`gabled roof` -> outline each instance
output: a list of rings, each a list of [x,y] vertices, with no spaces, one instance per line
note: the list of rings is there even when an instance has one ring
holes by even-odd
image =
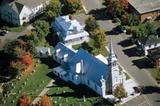
[[[74,33],[75,29],[75,27],[78,33],[84,31],[83,26],[82,28],[82,24],[81,26],[80,23],[75,19],[71,19],[71,16],[67,16],[69,15],[65,16],[61,16],[57,18],[56,19],[56,23],[58,23],[58,25],[59,25],[61,29],[64,33],[63,37],[66,37],[68,35],[72,35]]]
[[[151,35],[148,37],[144,37],[139,39],[139,42],[144,45],[147,46],[148,46],[160,43],[160,38],[155,37],[157,36]]]
[[[107,80],[107,76],[109,75],[109,69],[108,65],[96,58],[89,53],[83,49],[82,48],[73,56],[74,57],[70,59],[68,65],[69,63],[71,73],[77,74],[76,71],[76,64],[82,61],[83,65],[82,64],[83,68],[81,71],[83,72],[81,74],[85,75],[88,79],[92,81],[98,85],[101,86],[101,84],[100,80],[102,75],[103,75],[105,80]]]
[[[8,5],[11,6],[12,9],[18,14],[20,14],[24,6],[24,5],[21,4],[17,2],[12,2]]]
[[[129,3],[141,14],[153,11],[160,10],[160,0],[128,0]]]
[[[157,48],[156,48],[148,50],[149,54],[151,57],[152,58],[155,60],[160,58],[160,47],[159,47]]]
[[[70,60],[75,54],[75,52],[65,46],[63,43],[59,42],[56,46],[55,49],[55,53],[57,49],[60,49],[60,51],[58,55],[59,57],[64,58],[62,57],[66,54],[68,54],[67,60]]]

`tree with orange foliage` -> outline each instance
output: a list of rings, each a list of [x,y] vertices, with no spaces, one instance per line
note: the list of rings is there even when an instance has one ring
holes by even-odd
[[[46,96],[42,96],[40,102],[39,101],[39,106],[52,106],[52,105],[51,101],[49,97],[45,95]]]
[[[30,96],[24,95],[20,97],[17,103],[17,106],[31,106],[32,103],[31,98]]]
[[[124,7],[125,10],[128,10],[128,6],[129,6],[128,0],[119,0],[120,4]]]
[[[31,65],[32,64],[32,60],[31,56],[29,52],[26,52],[23,57],[22,60],[23,63],[27,65]]]

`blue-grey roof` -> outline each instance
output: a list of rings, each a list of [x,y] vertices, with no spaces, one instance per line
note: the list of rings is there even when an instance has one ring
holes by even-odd
[[[66,54],[68,54],[68,56],[67,60],[71,59],[73,56],[74,54],[75,56],[75,52],[65,46],[63,43],[59,42],[56,46],[55,48],[55,52],[57,49],[60,49],[60,52],[58,56],[62,58],[64,58],[62,57]]]
[[[98,85],[101,86],[100,80],[102,75],[103,75],[105,80],[107,80],[107,78],[109,74],[109,69],[108,65],[107,65],[98,59],[93,56],[89,53],[83,49],[81,48],[69,61],[69,65],[71,69],[70,71],[73,73],[76,73],[76,63],[80,63],[78,62],[83,61],[83,70],[85,77],[86,75],[88,79],[94,82]]]
[[[141,14],[153,11],[160,10],[160,0],[128,0],[129,3]]]

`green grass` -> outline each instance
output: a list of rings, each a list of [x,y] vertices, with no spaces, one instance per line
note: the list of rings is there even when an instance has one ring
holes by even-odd
[[[154,69],[150,71],[152,76],[153,76],[153,78],[158,82],[156,83],[160,84],[160,71],[157,70],[159,69],[154,68],[156,69]]]
[[[107,100],[104,100],[94,92],[87,87],[82,85],[78,86],[76,86],[71,83],[67,82],[67,83],[61,80],[59,80],[56,78],[54,78],[58,80],[55,80],[55,84],[50,90],[48,93],[48,94],[52,100],[54,106],[60,106],[61,103],[61,106],[81,106],[79,105],[84,106],[95,106],[93,105],[97,106],[99,103],[99,106],[102,106],[102,104],[105,104],[105,106],[110,106],[112,105],[108,103]],[[83,98],[85,94],[85,101],[86,99],[85,103]],[[55,102],[56,100],[56,104]]]
[[[26,27],[22,26],[17,26],[19,27],[9,27],[8,30],[12,32],[20,32],[24,31]]]
[[[128,80],[132,78],[126,73],[125,72],[126,78],[126,80]]]
[[[9,94],[8,93],[8,97],[6,97],[3,99],[7,102],[6,103],[2,105],[5,106],[16,106],[17,99],[24,94],[27,94],[31,96],[32,98],[33,99],[39,95],[39,94],[49,82],[51,79],[45,75],[48,74],[51,70],[44,64],[40,64],[35,68],[36,72],[34,72],[31,76],[31,74],[24,76],[22,76],[20,80],[15,80],[11,81],[15,87],[14,89],[13,86]],[[26,85],[23,83],[26,82]],[[11,101],[14,100],[14,102]],[[1,103],[0,105],[1,106]]]
[[[101,54],[104,56],[108,56],[108,52],[105,47],[101,48],[95,48],[95,42],[96,44],[95,40],[90,38],[89,42],[87,42],[88,46],[83,46],[83,44],[79,44],[71,46],[76,50],[79,50],[81,48],[85,49],[87,51],[92,54],[96,56],[96,55]],[[93,52],[94,50],[94,54]]]

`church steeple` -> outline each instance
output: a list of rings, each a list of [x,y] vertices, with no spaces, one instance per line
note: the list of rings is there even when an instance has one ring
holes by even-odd
[[[113,49],[113,46],[111,36],[110,38],[109,51],[109,63],[112,63],[113,61],[117,61],[117,59]]]

